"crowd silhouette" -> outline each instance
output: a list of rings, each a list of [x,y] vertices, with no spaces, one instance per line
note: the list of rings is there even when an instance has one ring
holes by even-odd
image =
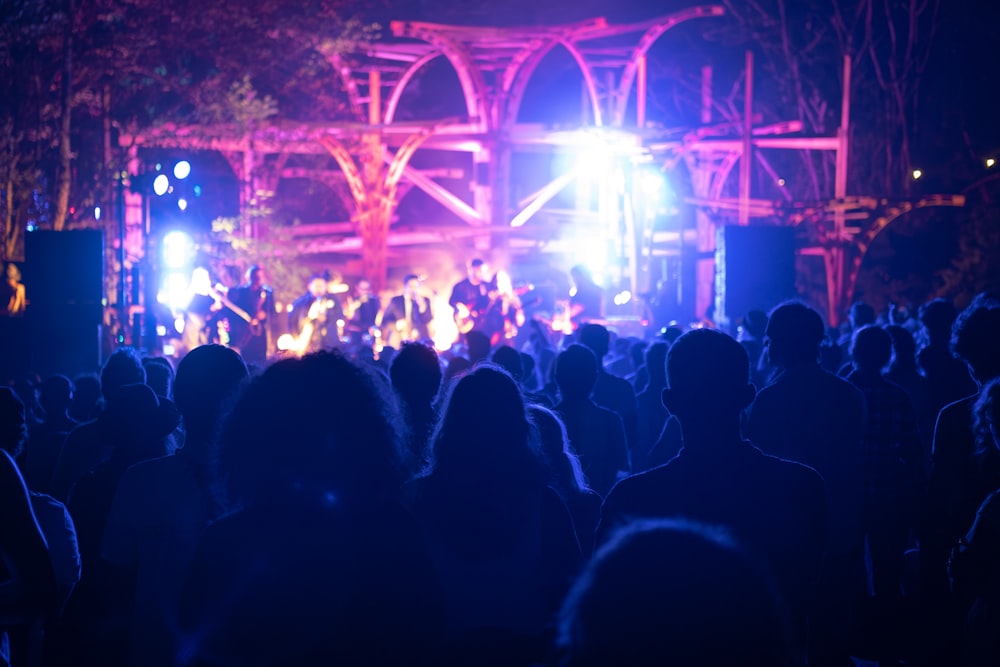
[[[982,292],[961,310],[939,298],[910,313],[880,313],[858,301],[841,329],[829,329],[816,309],[796,300],[748,313],[734,335],[706,326],[669,328],[646,339],[621,337],[596,322],[559,336],[530,320],[516,340],[495,347],[474,333],[446,353],[418,340],[382,352],[330,349],[249,366],[235,350],[215,344],[194,348],[178,362],[120,347],[95,375],[14,378],[0,388],[0,667],[86,665],[188,667],[347,665],[558,667],[642,665],[797,667],[859,664],[975,667],[1000,664],[1000,295]]]

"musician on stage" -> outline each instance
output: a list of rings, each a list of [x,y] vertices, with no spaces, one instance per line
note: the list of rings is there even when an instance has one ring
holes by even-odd
[[[328,294],[328,279],[321,275],[314,275],[308,280],[306,293],[296,299],[289,314],[289,331],[296,339],[295,350],[299,355],[330,347],[336,343],[337,333],[337,320],[343,318],[343,310],[333,294]]]
[[[403,280],[403,294],[392,297],[382,314],[379,326],[383,335],[390,344],[398,346],[405,342],[429,339],[431,335],[429,325],[433,319],[430,300],[420,294],[420,280],[416,274],[407,274]]]
[[[377,324],[378,316],[381,309],[381,303],[379,297],[373,293],[371,283],[368,279],[362,278],[356,283],[356,295],[348,300],[349,304],[347,311],[348,318],[346,328],[353,345],[371,345],[374,330]]]
[[[269,350],[269,330],[268,314],[274,310],[273,292],[271,288],[264,283],[264,273],[262,268],[252,264],[245,273],[245,283],[228,290],[228,299],[236,308],[230,307],[229,324],[230,345],[239,351],[247,363],[262,365],[266,361]]]
[[[484,260],[475,257],[467,264],[467,277],[454,285],[449,300],[449,304],[454,310],[454,317],[460,334],[465,334],[474,329],[479,329],[485,324],[484,320],[491,302],[491,291],[495,291],[495,286],[487,277],[487,266]]]

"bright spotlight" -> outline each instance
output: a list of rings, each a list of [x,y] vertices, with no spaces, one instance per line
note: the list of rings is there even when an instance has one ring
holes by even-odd
[[[185,211],[188,207],[188,203],[186,199],[184,198],[179,198],[177,202],[178,207],[181,211]]]
[[[986,159],[985,163],[987,168],[992,168],[996,163],[996,159],[991,157]]]
[[[158,301],[165,304],[173,310],[178,311],[184,310],[189,305],[193,295],[189,288],[190,286],[187,274],[180,271],[172,271],[166,275],[163,281],[161,290],[158,296]],[[159,335],[165,335],[165,330],[164,333]]]
[[[96,206],[94,210],[94,214],[95,220],[101,220],[102,210],[100,206]]]
[[[919,180],[923,175],[922,171],[919,169],[914,169],[912,172],[912,178],[915,180]]]
[[[663,174],[657,170],[643,170],[640,179],[640,188],[642,192],[646,197],[653,198],[660,196],[664,192],[666,183]]]
[[[173,172],[174,175],[177,179],[182,180],[188,177],[191,172],[191,165],[186,159],[178,162],[174,165]]]
[[[615,305],[621,306],[626,304],[631,301],[632,295],[629,290],[623,290],[614,296],[613,301]]]
[[[171,269],[181,269],[188,265],[193,257],[194,253],[194,242],[190,235],[182,231],[175,230],[168,233],[163,237],[162,244],[163,261],[166,268]]]
[[[161,196],[167,193],[169,186],[169,179],[166,174],[158,174],[153,181],[153,190],[156,195]]]

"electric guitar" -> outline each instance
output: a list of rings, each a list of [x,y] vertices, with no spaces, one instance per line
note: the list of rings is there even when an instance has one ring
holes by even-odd
[[[455,305],[454,319],[460,334],[467,334],[483,321],[488,314],[496,307],[503,307],[506,301],[514,301],[516,307],[520,307],[519,297],[534,289],[534,284],[528,284],[521,287],[515,288],[506,293],[494,288],[487,293],[485,302],[482,298],[476,301],[484,301],[481,305],[470,306],[460,302]]]
[[[218,283],[214,288],[210,288],[208,296],[212,297],[224,305],[237,316],[245,321],[249,325],[250,333],[254,336],[259,336],[263,331],[262,322],[258,318],[253,316],[230,300],[225,292],[226,288]]]

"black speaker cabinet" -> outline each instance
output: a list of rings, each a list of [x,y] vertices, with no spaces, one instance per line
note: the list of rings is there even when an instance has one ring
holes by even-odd
[[[795,286],[795,247],[794,228],[785,226],[751,225],[747,226],[724,226],[717,229],[715,263],[715,287],[716,319],[720,326],[731,327],[750,310],[759,309],[766,312],[784,300],[796,297]]]
[[[102,304],[104,288],[104,236],[102,230],[78,230],[60,231],[36,230],[27,233],[25,239],[25,257],[24,280],[27,298],[30,306],[46,310],[59,309],[70,305],[78,308],[80,316],[89,317],[93,324],[101,324]]]

